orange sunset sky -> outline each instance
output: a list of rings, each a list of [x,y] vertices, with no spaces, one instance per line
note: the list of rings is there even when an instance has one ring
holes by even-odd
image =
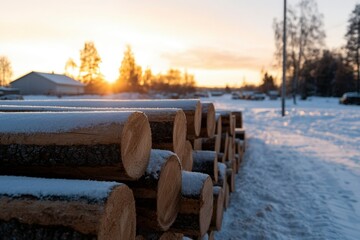
[[[283,0],[199,0],[195,1],[183,0],[61,0],[7,0],[1,2],[0,13],[0,54],[8,57],[12,64],[15,79],[31,71],[63,73],[66,61],[71,57],[79,64],[79,54],[86,41],[93,41],[102,59],[101,71],[110,82],[118,78],[118,71],[126,44],[131,44],[137,63],[144,68],[150,67],[154,73],[164,72],[172,67],[187,71],[195,75],[198,86],[240,86],[244,80],[249,83],[255,83],[261,80],[260,69],[272,70],[274,46],[272,23],[274,18],[282,18]],[[318,0],[319,11],[323,13],[327,36],[326,43],[329,48],[343,45],[348,17],[357,2],[356,0]],[[288,0],[288,4],[296,4],[296,0]]]

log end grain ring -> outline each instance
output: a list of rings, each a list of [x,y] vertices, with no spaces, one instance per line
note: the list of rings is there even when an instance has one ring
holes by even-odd
[[[137,179],[141,177],[145,171],[148,164],[150,155],[151,147],[151,131],[149,123],[147,118],[145,114],[140,112],[134,112],[128,119],[127,123],[125,124],[121,140],[122,144],[121,149],[121,153],[125,170],[128,176],[132,178]]]

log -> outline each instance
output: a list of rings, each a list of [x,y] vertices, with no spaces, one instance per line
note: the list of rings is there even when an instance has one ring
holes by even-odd
[[[32,106],[0,105],[0,112],[71,112],[75,112],[112,111],[137,111],[145,113],[149,122],[152,134],[152,148],[172,151],[177,154],[181,158],[185,151],[186,131],[186,117],[184,113],[181,109],[169,108],[100,108],[78,107],[68,107],[46,106]]]
[[[229,207],[230,203],[230,195],[229,186],[226,181],[225,185],[224,196],[224,208],[225,210]]]
[[[183,240],[184,235],[180,233],[170,232],[171,231],[163,232],[147,232],[145,231],[140,233],[142,234],[137,236],[139,236],[139,240]],[[141,235],[141,239],[140,237]]]
[[[208,240],[215,240],[215,231],[209,231],[208,234]]]
[[[225,160],[229,161],[233,161],[234,160],[235,150],[235,142],[233,137],[228,137],[228,148],[227,159]]]
[[[236,121],[235,128],[243,128],[243,123],[242,112],[240,111],[232,111],[232,114],[236,117]]]
[[[224,189],[225,189],[225,185],[227,180],[226,179],[226,172],[227,166],[223,163],[218,162],[218,181],[216,182],[214,182],[214,186],[219,186],[223,188]]]
[[[246,138],[245,133],[245,129],[241,128],[236,128],[235,131],[235,138],[242,140],[245,140]]]
[[[209,229],[211,231],[220,231],[221,229],[223,217],[224,207],[224,193],[223,188],[222,188],[218,186],[214,186],[213,189],[213,211],[211,223]]]
[[[193,139],[199,136],[201,128],[201,122],[202,114],[201,105],[200,101],[196,99],[192,99],[160,100],[112,100],[80,99],[70,99],[68,100],[35,100],[19,101],[15,100],[2,102],[3,105],[15,105],[38,106],[47,106],[76,107],[104,108],[179,108],[183,110],[186,116],[187,122],[187,135],[189,139]]]
[[[235,170],[234,170],[231,168],[227,168],[226,173],[227,183],[229,187],[229,192],[231,192],[231,193],[235,191]]]
[[[186,171],[192,171],[193,165],[193,148],[190,142],[190,141],[187,140],[186,142],[184,155],[182,159],[181,160],[182,165],[182,169]]]
[[[194,151],[195,150],[202,150],[202,144],[203,138],[198,138],[191,141]]]
[[[220,135],[222,134],[222,118],[220,113],[216,113],[216,127],[215,134]]]
[[[32,239],[36,240],[45,239],[101,239],[105,240],[110,239],[135,239],[136,228],[135,203],[132,192],[126,185],[114,182],[105,182],[78,180],[50,179],[33,178],[27,177],[0,176],[0,233],[1,239],[15,239],[19,240]]]
[[[181,164],[177,155],[169,151],[161,150],[152,150],[151,152],[150,161],[145,173],[138,181],[130,181],[125,183],[133,190],[136,202],[137,220],[137,228],[142,230],[159,231],[167,231],[171,225],[175,220],[179,210],[181,195],[182,179]]]
[[[204,235],[207,231],[210,225],[213,206],[213,185],[210,176],[200,173],[183,171],[182,182],[182,198],[180,206],[180,210],[178,216],[173,224],[170,229],[175,232],[182,233],[187,236],[196,236],[200,237]]]
[[[210,138],[202,138],[201,146],[201,150],[214,151],[218,153],[220,152],[221,139],[221,135],[214,135],[214,137]]]
[[[215,151],[193,151],[193,167],[192,171],[194,172],[198,172],[207,174],[211,177],[214,182],[218,182],[218,166],[217,155]]]
[[[231,111],[227,111],[223,110],[221,111],[217,111],[217,113],[221,114],[222,130],[222,132],[223,134],[228,133],[230,136],[234,136],[234,129],[233,127],[234,125]]]
[[[209,102],[202,102],[202,113],[201,128],[200,137],[206,137],[204,138],[213,137],[215,133],[216,124],[215,113],[215,108],[213,103]]]
[[[221,136],[220,152],[224,154],[222,159],[220,160],[223,162],[225,162],[228,157],[229,141],[229,135],[230,134],[226,133]]]
[[[151,131],[146,115],[140,112],[45,112],[43,113],[0,113],[0,174],[83,179],[108,180],[135,180],[141,177],[144,173],[148,164],[151,147]]]

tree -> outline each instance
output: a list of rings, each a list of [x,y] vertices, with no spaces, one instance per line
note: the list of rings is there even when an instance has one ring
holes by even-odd
[[[105,81],[103,76],[100,71],[100,67],[101,59],[93,42],[85,42],[84,48],[80,52],[80,60],[81,62],[79,72],[79,77],[80,81],[86,84],[86,92],[91,93],[103,93],[107,92],[107,85]]]
[[[80,73],[76,74],[78,67],[75,61],[71,58],[69,58],[66,63],[65,66],[65,75],[74,79],[76,79],[76,76],[79,75],[79,74]]]
[[[295,105],[296,104],[297,84],[298,86],[299,77],[305,62],[318,57],[320,53],[320,49],[324,46],[325,32],[323,29],[323,15],[318,12],[317,4],[315,0],[300,0],[295,9],[290,7],[288,9],[287,29],[288,35],[288,67],[287,71],[292,80],[292,93]],[[280,66],[282,59],[282,46],[283,26],[283,22],[275,19],[274,24],[274,31],[276,51],[275,54],[276,59]]]
[[[5,56],[0,56],[0,86],[7,86],[9,83],[13,73],[12,70],[11,63],[9,59]]]
[[[266,72],[265,72],[264,76],[262,80],[262,84],[259,86],[259,90],[264,93],[267,93],[272,90],[276,90],[277,88],[275,84],[275,80],[274,77]]]
[[[356,68],[357,88],[357,90],[360,94],[360,56],[359,52],[360,48],[360,4],[357,4],[352,12],[348,21],[349,25],[348,26],[347,32],[345,36],[347,42],[345,47],[346,53],[346,58],[347,62],[355,68]]]
[[[130,45],[127,45],[126,48],[121,65],[119,69],[119,77],[116,82],[116,87],[118,91],[125,90],[136,91],[140,91],[140,84],[142,75],[142,71],[141,67],[136,65],[135,58]]]

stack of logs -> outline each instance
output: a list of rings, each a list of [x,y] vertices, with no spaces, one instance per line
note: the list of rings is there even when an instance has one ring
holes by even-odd
[[[180,239],[187,237],[192,239],[213,238],[215,232],[221,229],[223,212],[229,205],[229,194],[235,190],[235,175],[239,170],[245,148],[245,132],[242,127],[242,112],[216,111],[213,103],[196,100],[55,100],[53,101],[3,101],[0,107],[0,176],[0,235],[5,239],[159,239]]]

